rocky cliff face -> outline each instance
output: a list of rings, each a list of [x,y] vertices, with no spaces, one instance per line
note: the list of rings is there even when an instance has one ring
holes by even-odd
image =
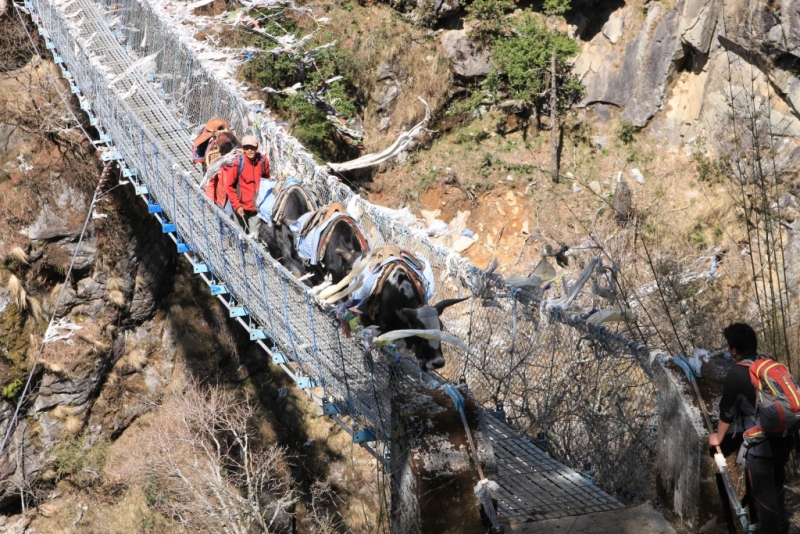
[[[583,51],[574,65],[574,70],[586,86],[584,105],[611,104],[619,108],[620,117],[638,127],[650,126],[650,133],[670,148],[686,147],[687,152],[710,149],[724,155],[729,140],[718,134],[731,113],[730,95],[742,94],[755,96],[757,106],[768,99],[772,122],[793,138],[800,132],[798,62],[798,30],[800,19],[797,2],[776,3],[740,0],[725,2],[718,0],[678,0],[670,6],[662,2],[650,2],[641,7],[631,4],[610,6],[600,17],[600,32],[584,31]],[[798,144],[794,140],[779,148],[787,162],[798,156]]]
[[[21,388],[41,346],[46,320],[55,308],[65,274],[74,255],[73,271],[58,305],[58,339],[44,346],[32,383],[32,395],[26,399],[19,422],[0,461],[0,509],[19,501],[19,495],[41,478],[52,477],[53,446],[86,434],[88,446],[101,437],[116,436],[157,399],[164,384],[169,382],[175,352],[174,341],[162,321],[152,320],[165,287],[169,288],[176,255],[123,187],[102,197],[79,245],[79,240],[99,170],[92,148],[76,127],[54,129],[28,116],[61,103],[46,100],[53,90],[45,72],[54,66],[32,60],[26,67],[3,74],[0,95],[4,111],[0,128],[9,133],[0,155],[0,189],[3,200],[1,281],[7,286],[0,296],[3,356],[0,360],[0,385],[7,388],[0,402],[0,429],[5,436]]]

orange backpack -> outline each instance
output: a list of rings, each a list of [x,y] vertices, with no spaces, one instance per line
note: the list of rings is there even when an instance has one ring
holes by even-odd
[[[750,444],[756,444],[762,442],[770,436],[785,437],[800,428],[800,389],[785,365],[769,357],[763,357],[748,365],[751,382],[756,390],[756,426],[744,432],[745,441]]]

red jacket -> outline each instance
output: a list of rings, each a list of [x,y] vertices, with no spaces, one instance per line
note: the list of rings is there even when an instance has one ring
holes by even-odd
[[[220,172],[228,198],[235,212],[241,206],[246,211],[252,212],[256,211],[256,198],[261,179],[270,177],[269,163],[267,157],[257,152],[255,164],[244,156],[240,156],[244,162],[241,174],[237,176],[239,163],[237,158],[231,166],[222,168]],[[259,161],[262,157],[264,162],[263,169]]]
[[[224,207],[228,199],[224,181],[222,177],[222,172],[219,172],[212,177],[211,177],[205,188],[205,193],[218,207]]]

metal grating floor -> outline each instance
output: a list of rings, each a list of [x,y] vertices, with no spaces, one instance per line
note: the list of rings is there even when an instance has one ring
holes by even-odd
[[[115,84],[121,94],[135,86],[135,92],[125,99],[148,130],[159,139],[160,147],[164,151],[164,155],[198,178],[200,173],[193,167],[186,165],[191,161],[190,150],[192,140],[189,132],[182,126],[164,101],[139,69],[135,69]],[[133,64],[135,59],[129,56],[119,43],[110,30],[102,12],[94,0],[77,0],[73,6],[80,9],[85,17],[85,21],[80,27],[79,32],[85,43],[91,35],[91,49],[112,76],[122,74]]]
[[[497,464],[497,481],[500,487],[499,496],[499,514],[507,522],[520,523],[600,512],[623,508],[623,504],[594,485],[580,474],[554,460],[529,440],[492,414],[487,413],[486,418],[489,436],[493,446]]]

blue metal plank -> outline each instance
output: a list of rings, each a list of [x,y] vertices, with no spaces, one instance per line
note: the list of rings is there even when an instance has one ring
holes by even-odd
[[[229,292],[228,291],[227,287],[223,284],[211,284],[210,286],[211,294],[216,296],[217,295],[226,294]]]
[[[296,376],[296,384],[299,389],[310,389],[319,386],[315,377],[307,376]]]
[[[249,315],[245,308],[240,306],[238,306],[229,309],[229,314],[230,318],[241,317]]]

